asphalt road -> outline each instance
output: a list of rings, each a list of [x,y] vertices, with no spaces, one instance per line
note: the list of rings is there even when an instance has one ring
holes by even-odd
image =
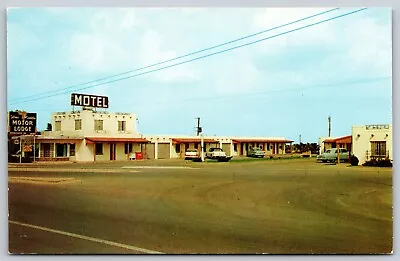
[[[41,164],[22,169],[16,165],[9,166],[9,251],[13,253],[40,253],[44,254],[63,253],[89,254],[102,253],[150,253],[154,251],[165,253],[264,253],[282,254],[335,253],[345,254],[390,253],[392,249],[393,224],[392,219],[392,170],[382,168],[348,167],[344,164],[336,165],[318,164],[311,160],[263,160],[251,162],[199,163],[179,161],[136,162],[107,164]]]

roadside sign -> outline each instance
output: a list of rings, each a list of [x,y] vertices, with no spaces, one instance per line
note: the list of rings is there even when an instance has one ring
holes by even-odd
[[[33,150],[32,149],[32,145],[26,145],[23,147],[23,151],[26,152],[32,152]]]
[[[15,111],[17,112],[10,111],[9,114],[9,130],[10,134],[17,134],[22,135],[27,134],[31,134],[36,132],[36,128],[37,114],[35,113],[30,113],[19,111]]]

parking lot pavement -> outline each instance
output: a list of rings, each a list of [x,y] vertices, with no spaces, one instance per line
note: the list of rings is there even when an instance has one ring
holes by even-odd
[[[285,254],[308,253],[390,253],[392,246],[393,225],[392,194],[392,168],[349,167],[345,165],[329,165],[301,159],[297,160],[286,160],[210,163],[199,163],[174,160],[165,164],[152,162],[100,164],[69,164],[75,167],[92,170],[87,172],[62,172],[66,165],[60,164],[57,171],[40,172],[33,168],[29,171],[20,172],[15,170],[9,172],[9,179],[37,177],[51,180],[74,178],[80,182],[65,183],[60,182],[45,186],[39,183],[9,182],[9,220],[136,247],[167,253],[266,253]],[[37,240],[29,240],[29,228],[10,224],[10,248],[12,252],[59,253],[103,253],[103,247],[115,253],[125,252],[124,248],[118,250],[93,242],[81,243],[81,239],[69,237],[40,230],[33,232]],[[124,170],[111,174],[95,172],[100,168]],[[129,173],[129,166],[148,166],[135,169],[136,173]]]

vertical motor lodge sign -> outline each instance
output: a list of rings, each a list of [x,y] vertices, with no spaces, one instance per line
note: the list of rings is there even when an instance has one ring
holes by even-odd
[[[36,128],[37,114],[35,113],[30,113],[19,111],[15,111],[17,112],[10,111],[9,114],[9,132],[12,134],[18,134],[22,135],[27,134],[31,134],[36,132]]]

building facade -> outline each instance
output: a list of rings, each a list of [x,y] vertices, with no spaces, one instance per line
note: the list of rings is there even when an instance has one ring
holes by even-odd
[[[329,138],[323,137],[319,138],[320,152],[320,154],[327,151],[328,150],[334,148],[344,148],[348,150],[350,153],[352,150],[352,136],[350,135],[346,136],[338,137],[331,138],[333,137],[327,137]]]
[[[148,159],[163,159],[184,158],[185,152],[189,149],[196,149],[201,150],[201,137],[197,136],[171,135],[140,135],[136,129],[136,115],[129,113],[120,113],[98,112],[91,109],[83,109],[79,111],[53,113],[51,117],[51,129],[43,132],[35,138],[37,151],[35,160],[42,161],[74,161],[78,162],[111,161],[116,160],[121,161],[134,159],[139,156]],[[285,145],[294,142],[281,137],[239,137],[217,136],[205,136],[203,149],[205,152],[214,147],[221,147],[228,156],[246,156],[249,149],[253,147],[258,147],[265,151],[267,155],[280,155],[285,154]]]
[[[374,125],[352,126],[352,151],[355,156],[359,159],[359,164],[362,164],[369,160],[374,159],[382,159],[387,158],[393,160],[392,133],[392,127],[391,123],[386,125]]]
[[[38,144],[38,160],[80,161],[78,162],[93,161],[124,160],[128,160],[132,153],[145,151],[145,145],[149,142],[141,137],[136,130],[136,115],[129,113],[118,113],[98,112],[90,109],[78,111],[53,113],[51,117],[51,130],[42,132],[42,134],[35,139]]]

